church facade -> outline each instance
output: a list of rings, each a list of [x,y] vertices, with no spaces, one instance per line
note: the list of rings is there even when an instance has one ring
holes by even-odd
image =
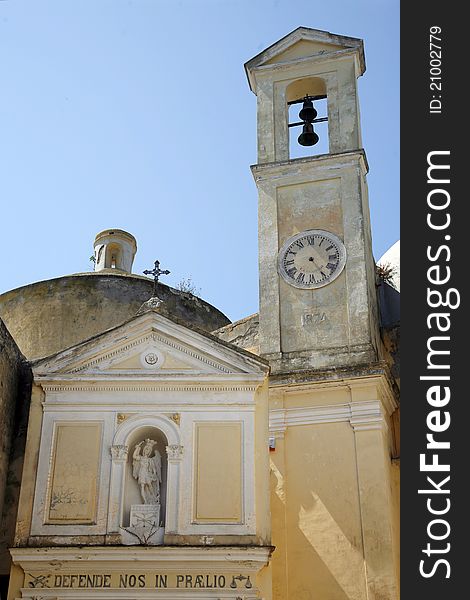
[[[384,311],[395,291],[378,279],[372,249],[366,177],[368,166],[361,139],[357,80],[366,70],[362,40],[299,27],[245,64],[250,89],[258,96],[258,163],[251,167],[259,196],[259,313],[234,323],[201,299],[158,283],[159,268],[152,271],[156,281],[131,273],[137,246],[133,235],[118,229],[101,232],[95,239],[95,271],[37,283],[0,295],[4,355],[0,361],[2,377],[16,365],[18,386],[6,380],[2,401],[11,413],[0,464],[3,505],[1,572],[8,583],[8,600],[162,599],[299,600],[397,600],[399,593],[399,411],[395,337],[390,335]],[[319,122],[327,122],[328,152],[292,159],[291,125],[302,127],[299,144],[313,147],[318,139],[314,129]],[[298,105],[301,123],[289,123],[289,108]],[[314,104],[326,101],[327,117],[318,119]],[[15,410],[14,402],[27,406],[26,416]]]

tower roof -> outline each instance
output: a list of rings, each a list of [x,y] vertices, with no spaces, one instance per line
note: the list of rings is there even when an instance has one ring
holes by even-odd
[[[294,30],[245,63],[245,67],[251,90],[255,89],[252,71],[256,68],[308,58],[315,56],[332,54],[352,50],[357,52],[361,76],[366,69],[363,43],[362,39],[333,34],[326,31],[304,27],[299,27]]]

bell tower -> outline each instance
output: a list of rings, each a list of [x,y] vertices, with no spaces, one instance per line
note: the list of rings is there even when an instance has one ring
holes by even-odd
[[[260,354],[270,362],[269,392],[272,540],[276,550],[273,555],[273,600],[290,600],[315,597],[319,600],[396,600],[398,596],[399,562],[398,494],[398,445],[395,426],[397,411],[396,390],[382,356],[376,293],[376,276],[372,250],[366,177],[368,166],[361,139],[357,80],[365,71],[363,41],[301,26],[245,64],[251,89],[257,96],[258,163],[251,168],[259,193]]]
[[[378,323],[375,282],[375,266],[372,253],[366,176],[368,167],[361,139],[357,79],[366,71],[362,40],[307,28],[301,26],[245,64],[250,86],[257,97],[258,164],[251,167],[259,193],[260,347],[261,354],[270,361],[274,373],[344,367],[373,362],[379,358]],[[328,116],[317,118],[316,105],[326,100]],[[298,142],[309,151],[310,155],[292,158]],[[289,107],[301,109],[296,123],[289,123]],[[320,131],[320,146],[327,146],[329,152],[315,153]],[[299,138],[288,135],[293,127],[300,133]]]

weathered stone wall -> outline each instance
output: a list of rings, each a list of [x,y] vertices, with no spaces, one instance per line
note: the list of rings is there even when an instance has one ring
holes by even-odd
[[[0,296],[0,315],[23,353],[29,359],[48,356],[118,325],[133,317],[141,306],[152,295],[153,281],[141,276],[116,274],[86,273],[39,282],[10,291]],[[161,284],[158,288],[158,295],[166,303],[168,311],[175,317],[190,326],[194,325],[203,330],[210,332],[229,323],[229,319],[217,309],[201,299]]]
[[[0,513],[1,517],[0,530],[0,575],[8,574],[10,566],[8,550],[13,538],[25,442],[31,378],[31,373],[29,367],[12,337],[0,318],[0,450]]]
[[[17,395],[19,386],[21,355],[14,341],[11,337],[3,322],[0,321],[0,412],[1,416],[0,439],[0,513],[2,512],[4,500],[4,494],[9,460],[9,456]]]
[[[233,344],[240,348],[247,350],[255,354],[259,354],[259,314],[257,313],[218,329],[212,333],[220,339]]]

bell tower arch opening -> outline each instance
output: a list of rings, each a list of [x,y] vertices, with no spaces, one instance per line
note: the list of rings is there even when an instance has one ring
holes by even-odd
[[[311,156],[329,153],[328,108],[328,100],[325,80],[319,77],[308,77],[291,82],[286,89],[286,98],[288,117],[289,143],[289,159]]]

